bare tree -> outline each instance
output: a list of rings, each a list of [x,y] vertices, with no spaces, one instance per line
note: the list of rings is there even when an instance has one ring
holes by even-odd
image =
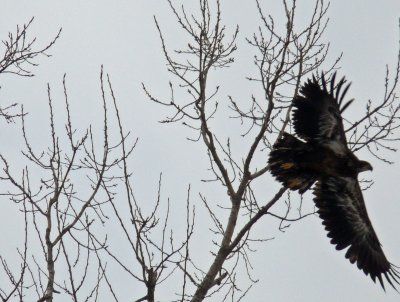
[[[25,232],[24,248],[19,252],[22,262],[17,280],[5,259],[0,257],[8,283],[0,285],[0,296],[4,302],[16,297],[23,302],[26,296],[37,295],[37,301],[52,301],[56,299],[55,294],[65,294],[73,301],[97,301],[103,289],[108,291],[111,299],[118,301],[118,294],[114,291],[115,281],[110,280],[106,269],[109,258],[136,281],[143,282],[147,293],[134,301],[155,301],[155,293],[156,285],[169,278],[177,266],[168,268],[166,263],[172,263],[183,266],[182,254],[186,249],[193,230],[194,210],[190,206],[190,189],[188,187],[186,229],[184,239],[177,244],[172,231],[168,229],[169,217],[169,200],[164,219],[160,219],[161,185],[161,174],[159,182],[157,197],[152,211],[148,215],[144,212],[134,196],[129,165],[129,159],[136,145],[137,139],[130,145],[128,141],[130,134],[124,130],[109,75],[105,81],[102,69],[100,77],[102,97],[103,119],[102,137],[101,141],[91,127],[83,131],[74,128],[66,84],[66,75],[63,80],[65,118],[64,131],[59,131],[59,118],[56,113],[50,87],[47,86],[49,114],[49,146],[41,151],[36,151],[29,138],[29,125],[23,111],[19,114],[22,124],[22,133],[25,144],[22,154],[27,163],[21,175],[16,174],[8,160],[0,153],[0,158],[3,167],[0,180],[6,183],[9,189],[0,195],[9,197],[24,212]],[[98,228],[102,228],[110,218],[110,212],[116,216],[111,216],[117,223],[138,264],[132,267],[120,257],[115,247],[108,244],[108,235],[104,231],[96,232]],[[37,252],[33,247],[32,241],[40,243],[40,248]],[[116,121],[116,127],[111,123],[109,119]],[[152,233],[156,234],[157,239],[152,239]],[[109,94],[112,101],[107,102]],[[115,133],[109,129],[118,129]]]
[[[302,213],[301,206],[297,217],[289,218],[291,208],[290,197],[284,198],[285,188],[279,189],[271,199],[266,201],[253,190],[253,182],[264,175],[268,170],[268,165],[256,166],[254,157],[261,156],[267,159],[267,152],[284,131],[290,131],[291,100],[298,94],[300,85],[306,77],[320,74],[321,69],[328,74],[338,68],[341,55],[330,66],[326,64],[330,43],[324,43],[322,38],[328,23],[327,14],[329,6],[322,0],[316,1],[307,26],[300,28],[296,25],[296,1],[282,1],[285,19],[285,27],[280,31],[272,15],[265,15],[260,2],[256,1],[262,24],[256,34],[246,40],[256,51],[254,59],[258,74],[246,79],[259,83],[264,91],[264,98],[258,99],[253,96],[250,101],[250,109],[244,109],[230,96],[228,106],[235,113],[233,117],[238,119],[248,127],[243,136],[251,137],[247,151],[240,160],[236,160],[228,140],[224,145],[212,126],[212,121],[218,109],[222,107],[218,95],[219,86],[210,87],[209,82],[210,74],[220,69],[229,67],[234,61],[234,55],[237,49],[238,26],[229,36],[227,28],[222,23],[220,1],[199,0],[199,13],[187,12],[184,6],[179,9],[168,0],[171,9],[180,27],[188,37],[187,48],[169,51],[161,26],[155,19],[168,69],[186,95],[180,94],[178,99],[175,86],[170,82],[171,97],[168,99],[156,97],[143,84],[143,88],[151,100],[170,109],[172,114],[162,122],[166,123],[183,122],[183,125],[190,128],[205,146],[209,159],[209,167],[214,177],[227,191],[225,207],[230,210],[226,221],[212,210],[213,206],[202,194],[200,196],[214,223],[214,230],[219,235],[217,250],[212,252],[215,257],[209,267],[203,271],[194,266],[183,268],[184,277],[189,279],[194,287],[194,293],[183,291],[181,301],[199,302],[217,292],[223,292],[224,301],[229,297],[234,301],[240,301],[249,288],[243,291],[236,283],[236,273],[237,261],[242,260],[247,268],[251,267],[249,253],[252,240],[250,232],[255,223],[263,216],[269,215],[288,222],[299,220],[313,213]],[[350,124],[348,130],[352,132],[351,144],[358,150],[365,147],[374,154],[372,146],[393,150],[393,141],[399,139],[393,132],[399,125],[399,109],[400,103],[395,93],[398,83],[399,65],[397,65],[392,82],[386,79],[384,100],[375,107],[368,103],[367,113],[354,123]],[[287,204],[287,210],[284,216],[271,212],[272,207],[281,200]],[[243,222],[239,219],[239,215],[247,216],[248,220]]]
[[[35,18],[31,18],[28,23],[22,26],[18,26],[15,32],[9,32],[7,39],[2,41],[4,50],[2,50],[3,54],[0,63],[0,75],[12,74],[25,77],[30,77],[35,75],[30,69],[38,65],[35,61],[36,56],[42,56],[51,57],[47,52],[55,43],[61,34],[61,28],[56,35],[48,44],[43,47],[36,47],[36,38],[28,39],[28,30]],[[23,204],[23,209],[25,225],[24,240],[24,245],[22,250],[16,249],[21,259],[21,265],[17,273],[9,266],[5,258],[0,256],[3,270],[9,281],[11,286],[7,293],[2,287],[0,290],[0,296],[3,301],[7,301],[14,296],[18,296],[21,301],[24,295],[24,282],[27,272],[28,227],[28,210],[24,201]],[[14,122],[15,118],[21,118],[26,114],[17,110],[17,103],[4,106],[0,105],[0,117],[5,119],[9,123]]]
[[[0,179],[9,183],[11,186],[8,192],[2,194],[10,197],[13,202],[23,206],[26,228],[32,233],[29,237],[35,236],[35,241],[40,243],[42,251],[38,254],[32,252],[28,258],[26,249],[30,240],[26,240],[24,251],[20,252],[23,262],[21,277],[16,283],[3,260],[3,266],[14,289],[1,299],[6,302],[16,291],[22,302],[24,290],[33,288],[39,301],[53,301],[55,293],[63,292],[70,296],[72,301],[97,300],[101,281],[106,279],[105,264],[101,258],[96,257],[98,250],[106,246],[106,238],[100,239],[92,229],[99,223],[103,223],[108,218],[102,209],[113,199],[112,190],[120,178],[114,174],[115,168],[128,157],[130,153],[118,156],[121,141],[112,143],[109,132],[109,116],[102,70],[100,79],[101,85],[103,114],[102,145],[91,127],[79,135],[73,125],[66,86],[65,77],[63,83],[66,118],[64,135],[58,133],[50,87],[48,85],[48,98],[50,122],[49,127],[50,146],[42,151],[37,152],[29,139],[27,124],[23,110],[20,115],[22,119],[22,131],[25,144],[23,155],[27,161],[27,165],[20,176],[16,176],[5,157],[0,155],[3,166],[3,172]],[[65,264],[60,277],[56,279],[56,266],[62,260]],[[88,179],[82,188],[82,178]]]
[[[53,301],[55,294],[67,294],[73,301],[90,300],[97,300],[102,284],[108,289],[113,299],[118,300],[112,284],[107,275],[104,254],[109,256],[136,280],[144,283],[147,293],[136,301],[153,301],[156,284],[171,275],[164,263],[168,262],[181,263],[180,255],[191,235],[194,215],[190,216],[189,195],[187,201],[187,229],[186,236],[182,243],[175,245],[172,234],[167,230],[169,215],[168,209],[163,222],[159,220],[158,214],[161,197],[161,174],[158,195],[153,211],[147,217],[134,197],[127,160],[132,153],[136,143],[129,147],[126,140],[131,133],[125,133],[120,118],[116,100],[109,77],[104,81],[102,69],[100,78],[102,95],[103,118],[103,143],[102,152],[98,152],[96,136],[91,127],[81,132],[74,128],[71,115],[65,76],[63,80],[64,94],[64,109],[66,113],[65,132],[59,133],[59,118],[55,113],[50,87],[48,84],[49,130],[50,143],[48,147],[38,152],[30,141],[28,132],[31,127],[26,121],[26,114],[23,109],[15,114],[15,104],[0,109],[0,115],[10,123],[17,118],[21,119],[25,149],[22,153],[27,163],[21,175],[13,171],[12,164],[0,152],[0,159],[2,163],[2,174],[0,180],[9,185],[9,189],[0,195],[8,197],[24,212],[25,236],[23,249],[17,249],[21,259],[21,267],[17,270],[10,268],[6,259],[0,256],[3,269],[8,284],[2,283],[0,287],[0,296],[3,302],[16,298],[23,302],[26,296],[37,294],[37,301]],[[37,66],[34,60],[38,55],[50,56],[47,52],[55,43],[61,32],[46,46],[39,49],[35,49],[36,38],[28,39],[28,30],[33,21],[33,17],[22,29],[18,26],[15,34],[10,33],[8,40],[4,41],[5,49],[4,57],[0,63],[1,68],[0,73],[7,73],[27,77],[35,76],[29,67]],[[140,267],[139,271],[124,264],[120,258],[114,255],[107,243],[107,236],[100,236],[93,230],[97,224],[104,224],[108,219],[108,210],[113,211]],[[109,119],[106,88],[110,91],[112,100],[111,107],[117,121],[119,141],[111,145]],[[126,203],[130,217],[125,217],[120,205],[115,203],[116,191],[117,186],[125,187]],[[151,238],[150,233],[156,229],[162,233],[162,238],[160,243]],[[41,248],[38,253],[33,247],[32,240],[40,243]],[[81,179],[87,177],[86,187],[82,188]],[[158,253],[159,260],[153,256]]]

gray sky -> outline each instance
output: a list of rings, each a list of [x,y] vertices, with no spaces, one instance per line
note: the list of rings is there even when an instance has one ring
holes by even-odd
[[[139,200],[154,200],[159,173],[163,172],[165,198],[170,196],[176,211],[184,205],[187,185],[192,184],[192,201],[200,209],[198,194],[200,190],[215,200],[224,195],[212,186],[199,183],[199,179],[207,177],[207,160],[204,148],[200,143],[194,144],[184,139],[192,133],[178,125],[161,125],[157,122],[167,115],[168,111],[148,101],[141,88],[141,81],[157,96],[167,95],[169,78],[152,15],[157,16],[169,47],[176,48],[186,43],[185,37],[175,21],[165,1],[158,0],[114,1],[26,1],[2,0],[0,14],[0,37],[5,40],[7,32],[35,17],[30,33],[38,38],[38,45],[45,45],[63,27],[61,38],[51,50],[52,57],[38,59],[39,67],[34,69],[35,77],[27,79],[8,75],[0,75],[0,103],[21,102],[30,114],[28,121],[32,125],[31,136],[40,147],[49,138],[40,130],[47,125],[47,110],[46,85],[51,83],[54,99],[59,101],[57,114],[62,115],[62,76],[66,72],[69,95],[77,127],[86,127],[90,122],[98,123],[100,87],[99,79],[100,65],[110,74],[125,124],[140,141],[132,161],[137,196]],[[257,245],[257,252],[252,255],[253,276],[260,281],[254,285],[245,301],[372,301],[399,301],[399,295],[389,288],[386,293],[346,260],[343,252],[337,252],[329,241],[318,217],[310,217],[292,225],[283,233],[277,231],[277,222],[266,216],[253,231],[256,236],[276,239]],[[362,114],[363,104],[369,99],[378,101],[382,98],[386,63],[393,69],[398,49],[400,6],[399,0],[383,1],[351,1],[339,0],[332,3],[329,12],[330,21],[324,40],[331,43],[331,60],[343,52],[340,75],[344,75],[353,82],[349,95],[356,98],[357,104],[348,110],[349,116]],[[361,156],[374,165],[374,172],[369,175],[376,184],[364,194],[370,217],[389,260],[400,266],[400,201],[397,188],[400,177],[400,163],[385,165],[363,152]],[[231,33],[236,23],[241,27],[238,42],[237,62],[231,69],[221,72],[212,82],[221,86],[220,102],[228,101],[227,94],[243,101],[250,100],[251,94],[261,95],[261,88],[246,81],[245,76],[256,74],[252,61],[254,52],[245,42],[245,38],[250,36],[260,23],[254,1],[233,0],[223,4],[222,17]],[[19,125],[2,126],[0,138],[3,143],[0,151],[12,159],[19,160],[15,153],[22,143],[14,135],[19,132]],[[197,242],[199,254],[195,255],[205,268],[209,262],[206,228],[201,228],[202,210],[198,210],[199,232],[204,232]],[[1,229],[12,228],[17,211],[2,197]],[[0,245],[10,256],[20,242],[7,232],[2,233]],[[281,13],[280,1],[262,1],[266,13]],[[231,136],[231,124],[215,122],[215,131],[223,137]],[[163,295],[170,292],[168,286],[163,285],[157,292],[160,301],[169,301]],[[123,297],[132,300],[128,283],[124,288]],[[275,193],[268,188],[265,192],[266,201]],[[311,206],[311,195],[306,195],[304,202]],[[240,147],[241,141],[238,135],[232,139]],[[198,3],[193,0],[185,2],[188,7]],[[389,154],[392,160],[398,160],[398,154]],[[266,186],[271,185],[271,178],[266,175]],[[311,7],[305,6],[300,10],[306,12]]]

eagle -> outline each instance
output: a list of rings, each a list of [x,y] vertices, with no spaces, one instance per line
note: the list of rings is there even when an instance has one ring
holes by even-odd
[[[346,94],[350,86],[344,77],[336,83],[336,73],[327,81],[323,72],[318,81],[315,75],[306,81],[300,89],[300,93],[292,101],[292,123],[296,136],[285,132],[277,141],[273,147],[268,160],[271,174],[288,189],[295,190],[302,194],[306,191],[315,183],[313,190],[314,200],[318,214],[321,219],[331,243],[339,250],[347,249],[345,256],[352,264],[356,263],[357,267],[372,278],[374,282],[378,279],[385,291],[384,279],[397,291],[396,287],[399,283],[400,277],[399,268],[388,261],[383,251],[380,243],[369,218],[358,179],[358,174],[362,172],[372,170],[371,164],[358,158],[350,149],[346,137],[341,114],[354,100],[343,102]]]

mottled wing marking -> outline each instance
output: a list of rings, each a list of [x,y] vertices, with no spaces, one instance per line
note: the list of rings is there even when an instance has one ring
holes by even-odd
[[[287,163],[283,163],[282,162],[281,167],[286,170],[291,168],[295,166],[296,165],[292,162],[285,162]]]
[[[332,113],[327,113],[320,116],[319,122],[319,127],[320,131],[317,140],[320,144],[330,149],[334,152],[338,154],[346,154],[348,151],[347,145],[343,143],[341,132],[341,118],[335,117]]]
[[[399,284],[400,275],[395,266],[386,259],[377,236],[369,219],[359,184],[357,179],[349,177],[328,177],[317,182],[314,192],[315,197],[314,200],[318,209],[318,213],[327,231],[332,244],[336,245],[337,250],[348,248],[345,256],[352,263],[356,263],[358,268],[371,277],[374,282],[378,279],[384,289],[383,276],[393,288],[395,283]]]
[[[301,185],[305,180],[304,178],[298,177],[299,178],[294,178],[289,180],[288,183],[288,187],[291,188],[295,188]]]

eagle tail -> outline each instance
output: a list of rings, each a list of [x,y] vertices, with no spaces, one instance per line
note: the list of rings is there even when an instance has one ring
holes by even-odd
[[[284,133],[281,139],[278,140],[274,145],[273,149],[270,154],[268,162],[270,167],[270,171],[272,175],[286,187],[292,190],[298,190],[300,194],[302,194],[309,189],[316,180],[316,175],[304,168],[304,163],[300,160],[306,158],[309,151],[306,143],[287,133]]]

